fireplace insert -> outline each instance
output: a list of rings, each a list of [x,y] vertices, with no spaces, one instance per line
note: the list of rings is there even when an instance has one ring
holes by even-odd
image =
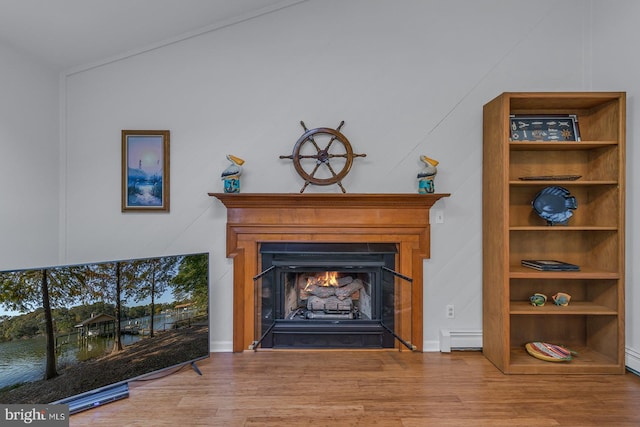
[[[262,243],[260,247],[261,273],[255,277],[255,326],[256,336],[252,345],[253,349],[262,348],[394,348],[398,342],[411,349],[410,336],[405,326],[405,339],[396,332],[396,327],[400,322],[410,323],[411,279],[394,271],[397,253],[397,245],[388,243]]]

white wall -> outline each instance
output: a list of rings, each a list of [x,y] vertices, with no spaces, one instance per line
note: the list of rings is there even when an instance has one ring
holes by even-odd
[[[419,154],[426,154],[440,161],[436,190],[453,194],[437,206],[445,210],[445,224],[433,226],[432,257],[425,265],[425,347],[437,350],[439,329],[481,328],[481,223],[482,105],[503,91],[585,90],[584,50],[591,39],[565,21],[568,15],[582,23],[585,6],[582,1],[421,1],[313,0],[223,29],[74,74],[67,77],[66,202],[65,256],[70,263],[199,251],[211,251],[213,321],[212,348],[229,350],[231,341],[232,263],[225,258],[225,208],[206,193],[221,191],[220,173],[226,166],[225,154],[232,153],[246,160],[242,184],[244,192],[298,192],[303,184],[289,161],[279,160],[278,155],[290,153],[302,130],[298,122],[303,119],[308,127],[335,126],[345,119],[344,133],[364,159],[357,159],[344,184],[349,192],[417,192],[415,176],[420,169]],[[121,214],[120,209],[120,129],[171,129],[171,214]],[[456,319],[445,319],[445,304],[455,304]],[[338,192],[338,187],[317,187],[306,191]]]
[[[58,194],[59,160],[58,74],[45,68],[32,58],[15,51],[10,47],[0,43],[0,270],[12,269],[33,266],[45,266],[58,263],[58,213],[59,209]]]
[[[420,169],[419,154],[426,154],[440,161],[435,191],[453,193],[435,206],[445,211],[445,223],[432,226],[432,258],[425,262],[425,348],[437,350],[439,329],[468,330],[481,328],[481,227],[482,105],[503,91],[633,90],[636,72],[592,62],[592,58],[626,56],[633,63],[626,46],[615,49],[619,32],[638,37],[627,9],[639,9],[631,1],[602,4],[594,0],[515,0],[393,1],[376,0],[311,0],[279,11],[140,54],[70,72],[64,80],[62,162],[60,257],[70,263],[205,251],[211,253],[212,350],[230,350],[232,337],[232,262],[225,258],[225,208],[206,192],[221,192],[220,172],[228,165],[224,154],[231,153],[246,159],[242,192],[298,192],[303,185],[290,162],[277,157],[289,153],[303,130],[297,122],[304,120],[308,127],[335,126],[345,119],[343,131],[364,159],[357,159],[344,184],[351,193],[415,193],[417,173]],[[171,129],[171,212],[167,214],[120,213],[120,131],[124,129]],[[639,333],[631,329],[629,348],[640,349]],[[445,305],[455,304],[456,319],[445,319]],[[306,192],[338,192],[337,187],[311,187]],[[615,23],[616,14],[629,24],[626,30]],[[631,220],[634,200],[630,191],[629,216]],[[628,144],[633,146],[633,134],[629,131]],[[636,294],[633,307],[640,306]]]
[[[640,228],[637,223],[638,213],[640,209],[640,196],[636,190],[640,185],[640,174],[636,162],[640,153],[638,138],[640,135],[633,130],[640,128],[640,119],[637,114],[640,109],[640,99],[637,95],[640,91],[640,82],[637,77],[640,73],[640,60],[637,55],[629,54],[640,41],[640,32],[638,28],[637,21],[640,16],[640,3],[632,0],[619,0],[614,3],[593,1],[592,25],[593,29],[593,90],[623,90],[627,92],[627,202],[626,219],[627,232],[626,239],[626,325],[627,365],[640,372],[640,266],[637,261],[640,248]]]

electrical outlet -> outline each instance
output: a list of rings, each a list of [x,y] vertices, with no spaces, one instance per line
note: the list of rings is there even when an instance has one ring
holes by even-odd
[[[434,217],[435,223],[444,223],[444,211],[439,209],[438,210],[434,210]]]
[[[451,304],[446,306],[446,314],[447,318],[455,318],[454,305]]]

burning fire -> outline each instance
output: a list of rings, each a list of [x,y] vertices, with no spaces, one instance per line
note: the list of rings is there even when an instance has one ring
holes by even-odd
[[[307,278],[307,283],[304,290],[308,290],[308,287],[313,285],[320,286],[332,286],[337,287],[338,283],[337,278],[338,272],[334,271],[326,271],[315,276]]]

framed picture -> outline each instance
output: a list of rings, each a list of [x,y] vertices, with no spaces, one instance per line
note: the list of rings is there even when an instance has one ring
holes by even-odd
[[[122,211],[150,211],[169,212],[169,160],[170,130],[122,130]]]
[[[536,141],[575,142],[580,141],[580,137],[578,125],[578,120],[576,115],[533,115],[529,116],[517,115],[512,115],[510,118],[510,141]]]

